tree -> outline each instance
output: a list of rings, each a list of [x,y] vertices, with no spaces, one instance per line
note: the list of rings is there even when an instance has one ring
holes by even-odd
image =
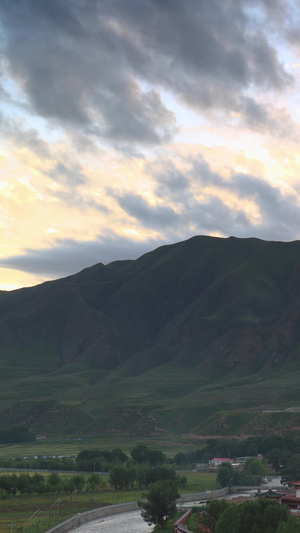
[[[149,525],[153,524],[157,525],[158,524],[163,528],[167,519],[175,516],[176,510],[176,499],[180,497],[178,493],[177,487],[175,482],[170,480],[163,480],[152,484],[149,491],[145,496],[148,500],[144,502],[139,502],[139,505],[142,510],[141,514],[143,518]]]
[[[178,466],[186,463],[186,455],[182,452],[178,452],[174,457],[174,463]]]
[[[63,489],[66,494],[72,494],[75,489],[75,486],[73,480],[71,478],[67,478],[63,485]]]
[[[101,479],[100,475],[95,473],[90,476],[89,477],[87,481],[87,488],[88,492],[90,491],[95,492],[95,491],[100,489]]]
[[[84,477],[81,475],[78,474],[74,476],[73,475],[72,480],[76,489],[80,492],[84,488],[85,482]]]
[[[52,472],[48,478],[47,481],[50,488],[51,492],[60,492],[60,491],[62,488],[62,482],[60,477],[57,472]]]
[[[115,466],[111,469],[110,474],[109,483],[116,489],[123,489],[125,481],[126,476],[125,469],[123,466]]]
[[[276,533],[300,533],[300,521],[298,520],[294,517],[290,516],[287,522],[280,522],[280,524],[278,528]]]
[[[296,479],[300,478],[300,457],[295,455],[296,456],[292,456],[289,460],[288,459],[284,468],[283,467],[282,475],[283,481],[289,480]]]
[[[216,525],[215,532],[220,533],[281,533],[287,531],[283,525],[289,523],[294,528],[293,519],[289,514],[289,510],[285,507],[280,505],[276,501],[262,498],[257,501],[248,501],[238,505],[234,504],[230,504],[221,515]],[[289,532],[294,530],[290,529]]]
[[[45,492],[46,489],[45,484],[45,480],[43,475],[36,473],[31,477],[31,481],[33,492],[38,493],[40,494]]]
[[[209,503],[205,512],[200,513],[199,517],[200,531],[205,530],[203,531],[208,531],[208,530],[212,533],[216,532],[215,531],[216,524],[222,514],[230,505],[229,501],[223,500],[213,500],[209,502]]]
[[[29,474],[20,474],[17,478],[17,489],[18,489],[20,493],[24,493],[28,494],[32,492],[31,482],[31,478]]]
[[[248,458],[246,461],[244,468],[244,472],[248,475],[264,476],[268,474],[268,467],[265,463],[260,460],[256,458]]]
[[[272,467],[276,472],[279,470],[280,466],[280,462],[281,450],[278,448],[273,448],[269,453],[268,451],[267,458],[268,462],[270,463]]]
[[[233,466],[229,463],[222,463],[218,469],[217,474],[217,480],[221,487],[228,487],[232,485],[233,478],[235,472]]]
[[[133,460],[137,463],[142,463],[147,461],[147,456],[148,450],[147,446],[143,444],[138,444],[131,452],[131,456]]]
[[[177,475],[176,478],[177,486],[183,489],[185,489],[187,486],[187,477],[183,475],[184,476]]]
[[[136,470],[132,467],[128,467],[125,469],[124,478],[124,484],[127,489],[130,487],[133,488],[136,477]]]

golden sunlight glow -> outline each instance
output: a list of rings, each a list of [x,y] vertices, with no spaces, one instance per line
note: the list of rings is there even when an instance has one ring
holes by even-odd
[[[32,286],[37,285],[45,281],[45,276],[41,277],[29,274],[30,273],[23,272],[16,270],[12,269],[0,268],[0,290],[9,291],[17,289],[21,287],[28,287]]]
[[[124,234],[130,236],[137,237],[139,236],[139,232],[137,230],[130,228],[124,230]]]

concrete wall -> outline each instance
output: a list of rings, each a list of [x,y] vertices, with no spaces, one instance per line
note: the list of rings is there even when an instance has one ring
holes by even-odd
[[[226,495],[227,495],[229,491],[228,487],[226,487],[221,489],[215,490],[214,491],[208,490],[204,492],[198,493],[193,493],[182,495],[181,496],[177,501],[181,503],[187,502],[191,502],[201,500],[208,500],[212,499],[221,498]]]
[[[111,515],[130,511],[134,511],[139,509],[137,502],[131,502],[127,503],[102,507],[89,511],[83,513],[79,513],[71,518],[54,527],[50,529],[47,533],[64,533],[81,525],[89,521],[96,520],[96,519]]]

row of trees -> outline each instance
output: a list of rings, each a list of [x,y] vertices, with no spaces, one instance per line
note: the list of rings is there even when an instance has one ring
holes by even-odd
[[[82,471],[92,471],[96,469],[98,471],[108,471],[115,465],[129,463],[136,465],[143,464],[148,464],[153,467],[167,462],[166,454],[159,450],[151,450],[144,444],[136,445],[130,453],[130,457],[124,453],[120,448],[111,451],[94,449],[83,450],[76,456],[76,464],[78,469]]]
[[[35,441],[36,439],[35,435],[28,430],[24,425],[16,425],[9,428],[0,430],[0,444],[15,443],[24,442]]]
[[[54,471],[58,470],[73,471],[80,471],[77,467],[75,460],[75,458],[64,457],[64,458],[50,458],[39,456],[35,458],[25,458],[19,457],[12,459],[0,459],[0,467],[3,468],[29,469],[34,470],[49,470]]]
[[[167,480],[174,482],[182,488],[185,488],[187,484],[187,480],[186,476],[179,476],[173,468],[168,465],[157,466],[153,467],[141,464],[136,467],[132,466],[127,467],[119,466],[114,466],[110,472],[110,484],[116,489],[133,488],[136,484],[139,489],[147,488],[152,484],[158,481]]]
[[[2,497],[7,494],[21,494],[66,493],[70,493],[76,490],[80,492],[85,489],[88,493],[106,487],[106,481],[97,473],[91,474],[86,482],[83,475],[76,474],[67,478],[59,475],[57,472],[53,472],[48,476],[44,476],[38,472],[33,475],[27,473],[7,475],[0,475],[0,488]],[[116,466],[111,470],[108,482],[115,490],[127,489],[136,487],[140,489],[146,489],[152,484],[158,481],[165,480],[176,483],[176,485],[185,488],[187,484],[187,478],[184,476],[177,476],[175,470],[169,467],[143,467],[142,464],[139,468]]]
[[[52,470],[61,470],[85,472],[110,472],[113,467],[120,465],[135,465],[146,464],[153,467],[160,465],[167,462],[166,455],[159,450],[151,450],[145,445],[141,444],[136,446],[130,453],[130,456],[126,455],[121,448],[117,448],[112,450],[90,449],[82,450],[76,457],[68,457],[58,458],[39,456],[35,458],[18,458],[6,460],[0,459],[0,467],[9,468],[43,469]]]
[[[56,493],[71,493],[76,490],[80,492],[85,488],[88,490],[96,490],[100,482],[99,475],[92,475],[86,482],[83,476],[79,474],[66,478],[59,476],[57,472],[53,472],[48,476],[44,476],[38,473],[30,475],[26,473],[0,476],[0,485],[1,497],[3,498],[8,494],[33,494]]]
[[[275,501],[264,498],[254,501],[247,501],[241,504],[230,503],[224,500],[215,500],[209,503],[207,512],[200,514],[200,531],[211,531],[211,533],[300,533],[300,523],[295,517],[291,516],[289,510]]]

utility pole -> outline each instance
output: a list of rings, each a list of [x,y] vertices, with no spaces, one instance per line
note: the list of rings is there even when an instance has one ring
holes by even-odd
[[[52,505],[51,507],[53,507],[57,505],[58,511],[58,516],[60,513],[60,505],[62,500],[61,499],[57,499]]]
[[[75,496],[78,492],[78,491],[76,488],[71,494],[71,501],[73,501],[73,496]]]
[[[41,513],[40,509],[38,509],[37,514],[37,533],[39,533],[40,519],[40,513]]]

